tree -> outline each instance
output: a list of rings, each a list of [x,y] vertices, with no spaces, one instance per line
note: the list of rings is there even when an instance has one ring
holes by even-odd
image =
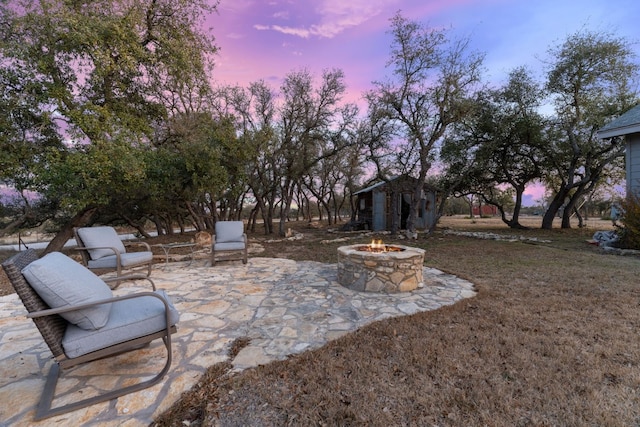
[[[273,222],[274,214],[279,197],[280,171],[278,165],[278,140],[275,128],[275,123],[277,112],[277,94],[263,81],[258,81],[250,84],[248,88],[244,88],[236,86],[220,88],[215,99],[215,107],[218,115],[228,117],[233,121],[239,135],[239,142],[243,145],[246,159],[243,165],[248,187],[253,194],[256,202],[256,207],[252,212],[249,222],[249,228],[254,231],[258,212],[262,216],[265,234],[273,234]]]
[[[552,58],[545,87],[553,97],[556,116],[549,131],[550,142],[546,156],[546,168],[545,183],[554,193],[543,219],[542,228],[550,229],[554,219],[562,207],[562,228],[570,228],[570,219],[580,199],[595,188],[601,181],[608,165],[624,155],[624,145],[619,138],[600,140],[595,133],[607,120],[625,111],[637,102],[637,90],[633,80],[637,80],[638,65],[632,61],[632,51],[627,41],[607,33],[581,31],[570,36],[561,44],[548,50]]]
[[[70,236],[72,227],[84,224],[114,197],[114,188],[119,196],[127,197],[128,189],[139,188],[144,180],[142,162],[138,153],[147,146],[156,125],[168,116],[167,94],[174,88],[193,82],[206,80],[208,55],[216,51],[212,38],[199,30],[199,19],[216,8],[205,1],[151,0],[132,2],[121,0],[105,0],[70,2],[57,0],[25,1],[14,7],[3,2],[0,25],[2,84],[7,99],[27,99],[33,115],[56,130],[58,140],[72,142],[42,151],[38,156],[43,162],[33,188],[44,197],[59,201],[62,211],[69,219],[46,250],[59,249]]]
[[[229,114],[235,117],[235,122],[242,139],[248,147],[249,164],[248,183],[256,199],[258,209],[262,212],[266,233],[273,233],[272,225],[277,205],[279,209],[279,235],[285,235],[285,225],[295,197],[301,189],[305,176],[319,163],[336,155],[347,147],[352,141],[345,136],[355,122],[357,110],[352,104],[341,105],[341,98],[345,91],[343,71],[336,69],[324,71],[319,84],[315,85],[314,78],[308,70],[292,71],[286,75],[278,94],[262,81],[251,84],[248,90],[236,87],[224,89],[217,108],[222,114]]]
[[[468,40],[449,42],[446,31],[429,29],[398,14],[391,19],[392,46],[389,64],[392,68],[392,75],[386,81],[374,82],[375,88],[367,94],[369,109],[378,112],[374,116],[381,120],[392,122],[396,137],[396,163],[403,166],[403,172],[418,176],[412,200],[412,207],[406,227],[411,231],[415,231],[415,219],[418,214],[421,193],[436,153],[437,145],[448,129],[468,112],[470,107],[469,98],[479,81],[483,56],[469,51]]]
[[[58,207],[56,202],[35,195],[32,190],[36,187],[36,177],[33,173],[44,160],[42,153],[48,150],[64,150],[63,143],[49,117],[44,117],[34,108],[29,92],[30,81],[22,76],[13,75],[0,67],[0,107],[0,189],[9,193],[0,198],[0,235],[10,234],[23,228],[37,227],[54,215]],[[14,96],[18,93],[24,93],[24,96]]]
[[[505,224],[512,228],[523,228],[519,221],[523,195],[527,185],[533,181],[542,177],[542,164],[544,141],[544,119],[537,111],[543,98],[542,92],[527,70],[521,67],[514,70],[509,74],[509,80],[503,87],[488,91],[477,99],[474,111],[456,127],[456,131],[445,142],[442,152],[442,159],[448,166],[447,173],[451,180],[459,180],[458,192],[462,194],[477,194],[486,203],[497,207]],[[511,218],[507,218],[507,210],[512,211]],[[464,175],[464,179],[460,180],[459,175]]]
[[[296,188],[302,184],[305,173],[323,160],[336,155],[348,145],[348,141],[343,138],[343,132],[355,118],[357,111],[353,105],[341,105],[340,100],[346,88],[343,81],[344,77],[342,70],[324,70],[318,89],[313,87],[313,76],[306,70],[292,72],[287,75],[281,88],[283,99],[276,128],[279,141],[278,157],[280,161],[278,167],[282,174],[280,185],[280,195],[282,202],[280,213],[279,232],[281,236],[285,236],[285,225],[295,194]]]
[[[177,213],[176,219],[180,218],[179,211],[187,212],[196,230],[212,229],[216,212],[216,202],[228,208],[230,203],[223,203],[233,191],[235,185],[229,183],[238,178],[238,184],[243,183],[238,175],[233,175],[236,171],[234,164],[243,165],[242,161],[236,157],[234,152],[238,145],[233,124],[230,120],[215,119],[210,111],[191,111],[180,114],[176,114],[166,121],[166,133],[162,139],[154,141],[154,150],[149,150],[147,166],[151,184],[157,184],[151,203],[162,205],[162,211],[167,214],[167,220],[158,232],[172,232],[171,212]]]

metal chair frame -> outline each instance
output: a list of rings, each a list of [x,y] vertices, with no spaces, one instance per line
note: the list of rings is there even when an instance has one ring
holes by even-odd
[[[121,256],[119,251],[115,248],[107,246],[95,247],[87,247],[84,243],[79,235],[77,226],[72,230],[78,247],[74,249],[80,252],[82,258],[82,262],[84,266],[91,269],[88,262],[92,259],[89,250],[98,249],[108,249],[114,252],[116,259],[116,266],[113,268],[107,268],[106,270],[115,270],[117,278],[124,276],[123,270],[130,270],[129,277],[133,273],[142,272],[147,278],[151,275],[153,260],[152,260],[126,267],[122,267]],[[151,252],[151,248],[149,244],[145,242],[123,242],[125,247],[138,246],[143,246],[145,251]],[[114,288],[118,287],[122,280],[117,280],[116,278]],[[105,267],[100,267],[95,270],[105,270]]]
[[[170,323],[169,309],[167,301],[154,292],[140,292],[133,294],[105,299],[91,303],[54,309],[50,308],[27,282],[20,271],[39,257],[33,248],[15,255],[1,264],[5,272],[28,312],[27,317],[32,319],[55,358],[55,362],[50,369],[36,412],[34,420],[39,420],[66,413],[98,403],[111,400],[124,395],[150,387],[158,383],[169,370],[172,360],[171,334],[177,332],[177,327]],[[106,303],[141,297],[150,296],[160,299],[165,306],[166,328],[152,334],[143,336],[74,358],[67,357],[62,346],[62,341],[68,322],[59,314]],[[139,349],[157,339],[163,339],[167,354],[165,365],[159,373],[148,380],[55,408],[51,407],[55,395],[56,387],[62,371],[81,364]],[[141,276],[122,276],[112,280],[147,279],[155,291],[155,285],[151,279]]]

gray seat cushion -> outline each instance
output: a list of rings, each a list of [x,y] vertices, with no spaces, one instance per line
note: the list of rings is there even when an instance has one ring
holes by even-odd
[[[100,226],[96,227],[91,227],[79,228],[77,232],[82,242],[81,242],[83,246],[89,248],[93,247],[106,248],[114,248],[120,253],[125,253],[126,250],[122,241],[117,234],[114,228],[106,226]],[[99,259],[106,256],[114,256],[114,251],[110,249],[92,249],[88,251],[93,260]]]
[[[120,254],[121,266],[125,268],[151,262],[153,257],[153,253],[148,251],[142,252],[134,252],[122,253]],[[112,256],[107,256],[94,260],[89,260],[88,265],[89,268],[116,268],[116,255],[110,255]]]
[[[245,245],[244,241],[242,242],[236,242],[216,243],[214,246],[214,250],[219,251],[244,250],[245,246]]]
[[[215,243],[238,242],[243,242],[244,240],[243,233],[244,235],[244,223],[241,221],[218,221],[215,225]]]
[[[52,252],[26,266],[22,271],[23,276],[40,297],[52,308],[57,308],[88,303],[113,297],[112,292],[106,283],[92,272],[74,260],[59,252]],[[60,314],[63,318],[81,328],[90,330],[100,328],[106,324],[110,314],[111,304],[104,304],[94,307]]]
[[[67,357],[73,358],[136,338],[154,333],[166,328],[164,304],[157,298],[150,296],[143,296],[112,303],[111,312],[108,322],[104,327],[92,331],[84,330],[73,325],[68,326],[62,341],[63,348]],[[158,290],[154,292],[163,297],[169,304],[171,326],[177,324],[179,317],[179,313],[171,303],[169,298],[163,290]]]

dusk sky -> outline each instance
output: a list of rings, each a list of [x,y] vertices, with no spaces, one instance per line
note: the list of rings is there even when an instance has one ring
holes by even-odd
[[[221,0],[217,14],[212,16],[208,23],[220,49],[214,70],[214,80],[220,84],[246,84],[263,79],[276,90],[287,73],[304,68],[308,69],[319,78],[323,69],[338,68],[344,70],[348,93],[346,98],[365,107],[361,100],[361,94],[372,87],[372,81],[381,79],[391,71],[385,67],[390,51],[389,19],[399,10],[406,17],[434,28],[446,28],[452,38],[470,38],[473,50],[485,53],[485,81],[501,85],[512,68],[527,65],[543,81],[543,70],[548,48],[559,44],[569,35],[583,29],[601,32],[609,32],[635,43],[639,40],[640,1],[635,0],[330,0],[298,1],[294,0]],[[531,190],[527,201],[538,199],[540,195]],[[640,45],[634,44],[635,53],[640,53]]]
[[[436,28],[447,28],[453,37],[469,37],[475,50],[486,53],[486,79],[501,84],[511,69],[524,64],[539,71],[548,48],[564,40],[566,36],[584,28],[599,31],[608,31],[634,41],[639,40],[640,0],[438,0],[323,0],[307,1],[285,0],[221,0],[218,11],[209,21],[217,44],[221,49],[217,57],[214,78],[221,83],[244,85],[262,78],[278,89],[282,78],[288,72],[305,68],[319,76],[323,69],[339,68],[344,71],[350,99],[357,100],[361,93],[371,87],[371,82],[389,73],[385,67],[391,41],[388,31],[390,27],[389,19],[399,10],[406,17]]]

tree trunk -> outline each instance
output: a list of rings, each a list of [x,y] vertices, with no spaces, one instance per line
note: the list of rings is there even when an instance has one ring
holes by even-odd
[[[439,220],[442,216],[446,205],[447,200],[451,193],[450,191],[444,191],[441,195],[440,200],[436,212],[436,216],[432,224],[431,223],[428,230],[428,234],[433,234],[436,228],[437,224]]]
[[[287,189],[286,193],[286,200],[281,201],[283,202],[280,213],[279,229],[278,233],[280,237],[285,237],[286,235],[285,225],[290,213],[291,206],[291,202],[293,197],[293,188]]]
[[[506,219],[506,214],[504,209],[502,205],[492,204],[500,210],[501,216],[503,222],[513,229],[527,229],[528,227],[524,226],[519,223],[519,215],[521,210],[522,204],[522,199],[524,190],[524,186],[520,187],[514,185],[516,192],[515,202],[513,212],[511,219]]]
[[[138,223],[135,222],[126,215],[122,214],[119,215],[127,222],[128,226],[129,225],[137,230],[142,236],[146,238],[150,238],[151,236],[145,231],[143,226]]]
[[[327,214],[328,225],[332,225],[332,219],[330,204],[326,201],[323,200],[319,203],[321,203]]]
[[[355,222],[357,218],[357,215],[359,208],[357,197],[354,197],[353,193],[349,192],[349,202],[351,209],[351,216],[350,221]]]
[[[572,229],[571,225],[570,220],[572,213],[574,210],[572,206],[565,206],[565,208],[562,214],[561,227],[563,229]]]
[[[584,228],[585,226],[584,220],[581,214],[580,213],[578,208],[574,207],[574,212],[579,221],[578,226],[580,228]]]
[[[266,205],[261,197],[257,198],[257,205],[259,208],[263,220],[265,235],[273,234],[273,223],[272,225],[273,212],[272,207]]]
[[[43,255],[48,253],[62,250],[67,241],[73,237],[73,228],[78,227],[82,227],[91,223],[98,210],[98,207],[89,207],[78,213],[73,217],[61,228],[53,239],[49,243],[45,249]]]
[[[24,214],[18,218],[7,225],[7,226],[0,230],[0,236],[3,236],[15,233],[17,231],[25,224],[29,221],[29,214]]]
[[[555,195],[543,217],[541,228],[550,230],[552,227],[553,221],[559,210],[564,203],[567,194],[567,190],[562,190]]]
[[[204,231],[205,229],[205,224],[201,216],[196,212],[196,208],[188,201],[184,201],[184,203],[188,211],[193,219],[194,223],[195,224],[197,229],[196,231]],[[172,229],[172,225],[170,225],[171,230]]]

